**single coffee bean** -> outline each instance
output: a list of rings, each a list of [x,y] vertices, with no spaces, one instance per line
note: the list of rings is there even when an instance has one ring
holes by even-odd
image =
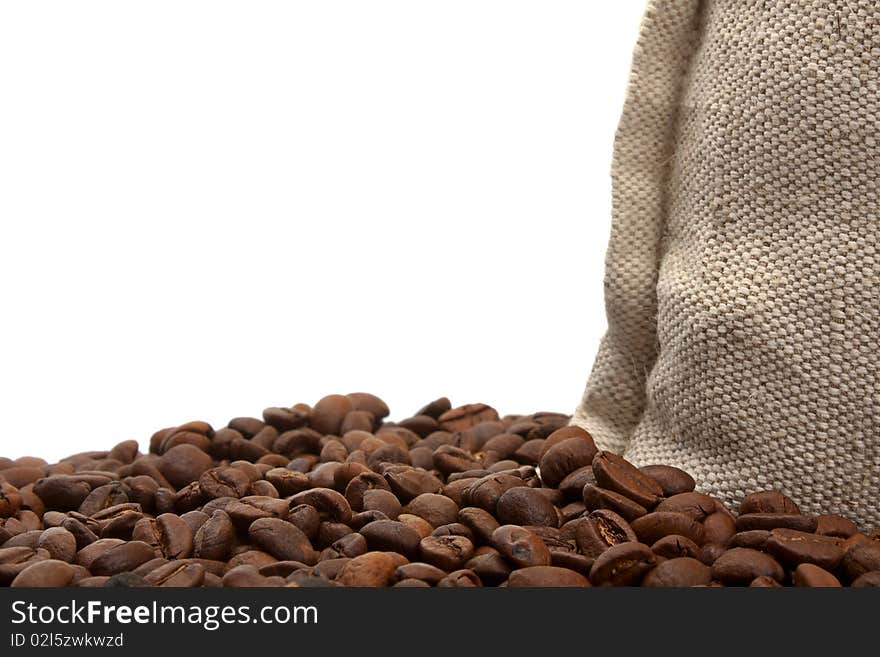
[[[74,576],[74,569],[70,564],[63,561],[52,559],[48,559],[31,564],[24,569],[11,581],[11,587],[63,587],[69,585]]]
[[[49,507],[56,510],[65,511],[78,509],[91,491],[92,487],[89,482],[71,475],[55,475],[39,479],[34,484],[34,491],[43,501]]]
[[[814,533],[818,525],[817,517],[797,515],[786,513],[769,513],[758,512],[737,516],[736,521],[736,531],[745,531],[757,529],[770,530],[780,528],[792,529],[809,533]]]
[[[482,587],[482,583],[478,575],[474,572],[468,569],[460,569],[449,574],[437,583],[437,588],[467,588]]]
[[[702,525],[683,513],[658,511],[647,514],[632,521],[631,526],[640,541],[647,544],[652,544],[668,535],[681,535],[690,539],[698,545],[703,543],[703,529]]]
[[[695,489],[696,483],[690,474],[678,468],[666,465],[649,465],[638,468],[642,473],[648,476],[660,485],[663,490],[663,494],[667,497],[682,493],[691,492]]]
[[[442,482],[435,476],[429,472],[415,468],[408,468],[402,471],[385,473],[385,478],[389,485],[391,490],[403,503],[407,503],[419,495],[426,493],[439,493],[443,487]]]
[[[589,579],[594,586],[637,586],[645,575],[656,566],[656,557],[648,546],[638,542],[625,542],[611,546],[596,558],[591,570]]]
[[[182,444],[171,448],[162,455],[155,465],[161,473],[173,486],[180,488],[198,480],[202,473],[212,466],[212,458],[205,452],[191,444]]]
[[[707,543],[700,548],[700,552],[697,558],[703,563],[708,566],[711,566],[721,555],[725,554],[726,550],[725,546],[720,545],[716,543]]]
[[[352,509],[347,500],[341,493],[329,488],[313,488],[299,493],[291,497],[290,501],[291,505],[307,504],[316,508],[321,516],[343,523],[348,522],[352,515]]]
[[[458,516],[459,521],[470,529],[473,533],[477,543],[487,544],[491,542],[494,531],[498,529],[500,525],[496,519],[489,513],[483,509],[475,507],[465,507],[460,510]]]
[[[342,556],[352,558],[368,552],[368,545],[366,540],[363,535],[357,532],[352,532],[341,537],[332,543],[331,547]]]
[[[252,481],[241,470],[229,467],[222,467],[218,468],[212,468],[202,473],[198,480],[200,489],[206,498],[230,497],[239,498],[247,494]]]
[[[36,547],[46,549],[52,559],[63,561],[71,564],[75,558],[77,550],[77,542],[75,536],[70,532],[62,527],[55,527],[44,530],[41,534]]]
[[[591,511],[599,509],[609,509],[617,513],[630,522],[648,513],[645,507],[616,492],[590,484],[586,484],[582,491],[584,507]]]
[[[788,529],[773,529],[765,545],[765,550],[781,562],[792,567],[801,563],[810,563],[827,570],[836,570],[844,555],[844,550],[839,543],[839,539]]]
[[[508,587],[586,587],[590,586],[589,580],[579,573],[571,569],[554,566],[533,566],[515,570],[510,573],[508,581]]]
[[[465,563],[465,568],[474,572],[480,579],[484,583],[488,585],[495,585],[499,584],[507,579],[511,571],[511,567],[501,554],[492,548],[493,552],[486,552],[481,554],[477,554]]]
[[[734,548],[724,552],[712,563],[711,570],[713,579],[720,581],[726,584],[745,584],[762,575],[768,576],[780,581],[784,578],[784,571],[778,562],[771,556],[758,551],[746,548]]]
[[[202,564],[186,561],[172,561],[167,564],[156,569],[143,578],[149,585],[167,588],[188,588],[201,586],[204,581],[206,572]]]
[[[401,522],[392,520],[379,520],[369,523],[361,528],[360,532],[366,540],[370,550],[374,550],[400,553],[410,558],[415,557],[419,552],[419,546],[422,536],[413,528]]]
[[[540,461],[541,455],[545,439],[530,439],[526,438],[526,442],[513,454],[514,459],[520,463],[537,466]]]
[[[762,491],[747,495],[740,504],[740,515],[757,513],[766,514],[788,514],[799,515],[800,511],[796,504],[789,498],[779,491]]]
[[[345,586],[366,587],[382,587],[387,586],[393,582],[395,573],[397,568],[407,563],[407,559],[398,553],[383,551],[372,551],[354,558],[345,564],[335,580]]]
[[[131,489],[125,484],[121,482],[113,482],[96,488],[92,490],[79,507],[79,512],[87,516],[92,516],[98,512],[113,506],[126,503],[130,501]]]
[[[591,464],[597,453],[597,448],[588,434],[586,437],[579,437],[569,438],[549,447],[540,459],[539,464],[541,479],[547,486],[556,487],[570,474],[583,467]]]
[[[708,515],[702,524],[703,534],[703,543],[716,543],[722,545],[726,545],[729,541],[737,532],[735,522],[735,520],[732,515],[725,511],[717,511]]]
[[[841,587],[841,583],[833,574],[822,568],[812,563],[800,563],[792,574],[792,582],[794,586],[807,587]]]
[[[854,588],[880,587],[880,570],[876,571],[872,571],[864,573],[854,580],[851,585]]]
[[[556,508],[539,489],[521,486],[507,489],[498,499],[496,507],[496,514],[500,522],[510,525],[541,525],[554,527],[558,526],[558,516]]]
[[[694,492],[687,492],[678,494],[663,500],[657,506],[655,511],[665,511],[683,513],[689,516],[697,522],[703,522],[707,516],[720,510],[719,503],[713,498],[705,494]]]
[[[345,396],[333,394],[323,397],[312,409],[308,419],[309,427],[322,434],[339,435],[343,420],[349,411],[356,410],[351,399]]]
[[[437,420],[441,429],[450,432],[463,431],[483,422],[500,420],[497,411],[486,404],[478,403],[476,404],[469,404],[452,409],[445,412],[437,418]]]
[[[772,577],[766,576],[759,576],[750,582],[749,587],[766,588],[781,588],[782,586],[777,580]]]
[[[638,542],[638,537],[629,524],[622,517],[610,510],[601,509],[591,512],[588,517],[574,521],[573,528],[573,537],[579,551],[589,557],[596,558],[611,546],[627,542]]]
[[[855,523],[848,519],[838,515],[829,514],[817,516],[817,526],[816,533],[822,535],[839,537],[845,539],[859,532]]]
[[[462,536],[429,536],[422,539],[419,547],[420,555],[425,562],[432,564],[446,571],[453,571],[458,569],[473,556],[474,548],[473,543],[468,539]]]
[[[426,493],[418,496],[409,502],[403,510],[407,513],[416,515],[424,519],[434,527],[456,522],[458,518],[459,508],[454,501],[443,495],[432,493]]]
[[[389,519],[396,519],[400,514],[402,510],[402,505],[395,495],[390,490],[378,489],[364,491],[362,501],[362,507],[364,511],[378,510],[385,514]]]
[[[520,568],[542,565],[548,566],[552,563],[549,551],[544,542],[534,534],[517,525],[502,525],[492,533],[491,544],[513,565]]]
[[[445,525],[441,525],[437,527],[431,532],[431,536],[462,536],[473,542],[474,540],[474,535],[472,530],[462,523],[450,523]]]
[[[636,467],[619,456],[607,451],[602,451],[597,453],[592,462],[592,466],[597,482],[601,487],[613,490],[629,498],[649,510],[653,509],[658,503],[663,495],[663,490],[658,483],[640,471]]]
[[[754,549],[763,551],[772,533],[767,530],[752,530],[748,531],[736,533],[728,542],[727,547],[730,548],[738,547]]]
[[[681,535],[672,534],[663,537],[651,545],[651,549],[656,556],[666,558],[670,560],[683,557],[698,558],[700,551],[699,546],[691,539]]]
[[[277,559],[282,560],[294,560],[309,564],[317,562],[317,556],[307,536],[299,528],[288,522],[277,518],[261,518],[253,522],[248,529],[248,535],[253,542]]]
[[[297,429],[307,424],[309,417],[309,411],[302,408],[269,407],[263,410],[262,414],[264,422],[281,432]]]
[[[416,415],[426,415],[435,419],[437,419],[444,413],[452,408],[450,400],[446,397],[440,397],[424,406],[416,412]]]
[[[841,562],[841,567],[849,581],[853,581],[868,572],[880,570],[880,543],[873,541],[860,541],[852,544],[846,549],[846,552]]]
[[[708,585],[711,581],[711,569],[695,558],[689,557],[679,557],[670,559],[659,564],[645,576],[641,586],[650,587],[687,587],[703,585]]]
[[[99,556],[86,567],[95,575],[113,575],[120,572],[133,570],[138,566],[155,557],[155,552],[151,546],[141,541],[128,541],[111,548]]]
[[[463,501],[466,505],[479,507],[495,515],[498,500],[509,489],[526,485],[521,477],[503,473],[497,473],[482,477],[475,482],[464,492]]]
[[[344,495],[350,506],[355,511],[363,511],[363,497],[366,492],[370,490],[385,490],[390,492],[391,488],[386,478],[379,474],[374,472],[369,471],[357,474],[352,478],[346,486]],[[340,470],[344,470],[347,466],[343,466]]]
[[[413,562],[398,567],[395,572],[395,578],[399,580],[412,579],[420,580],[426,582],[430,585],[435,585],[447,575],[447,572],[432,564],[421,562]]]

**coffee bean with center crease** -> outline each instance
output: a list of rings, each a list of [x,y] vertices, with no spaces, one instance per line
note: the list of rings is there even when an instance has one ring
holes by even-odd
[[[464,563],[473,556],[474,548],[473,543],[464,536],[429,536],[421,539],[419,549],[421,558],[426,562],[434,565],[446,571],[453,571],[462,567]]]
[[[680,469],[672,466],[664,465],[648,465],[638,468],[642,473],[648,476],[659,484],[663,490],[663,494],[667,497],[682,493],[690,492],[695,489],[696,483],[691,475]]]
[[[498,500],[508,489],[527,485],[521,478],[510,474],[498,473],[488,475],[479,479],[466,489],[463,495],[463,502],[467,505],[481,508],[495,515]]]
[[[452,572],[437,583],[437,588],[469,588],[482,587],[482,583],[478,575],[474,572],[468,569],[461,569]]]
[[[472,531],[477,542],[485,544],[491,542],[493,533],[500,525],[496,519],[489,513],[483,509],[475,507],[465,507],[460,510],[458,516],[459,521],[466,526]]]
[[[575,541],[578,549],[581,553],[591,557],[596,558],[610,547],[614,545],[626,542],[638,542],[638,537],[629,524],[620,516],[612,511],[603,509],[591,512],[588,517],[579,519],[572,523],[573,533],[572,537]]]
[[[329,488],[313,488],[301,492],[291,497],[290,505],[307,504],[317,509],[322,516],[343,523],[350,521],[352,514],[352,509],[348,501],[341,493]]]
[[[611,452],[602,451],[597,453],[592,462],[592,466],[598,485],[615,491],[629,498],[649,510],[653,509],[663,496],[663,490],[659,484],[623,458]]]
[[[656,557],[648,546],[638,542],[623,542],[610,547],[597,557],[590,571],[590,582],[596,586],[638,586],[644,576],[656,566]]]
[[[204,568],[201,564],[188,561],[172,561],[148,573],[143,579],[150,585],[167,588],[188,588],[202,586],[206,573]]]
[[[120,482],[113,482],[93,489],[79,507],[79,512],[86,516],[90,516],[104,509],[120,504],[126,503],[130,501],[131,489],[126,485]]]
[[[414,468],[407,468],[398,472],[390,472],[384,475],[391,490],[403,503],[407,503],[419,495],[426,493],[439,493],[443,487],[442,482],[435,476],[427,471]]]
[[[642,582],[643,587],[687,587],[703,585],[708,585],[711,581],[711,569],[697,559],[690,557],[676,557],[660,563],[645,576]]]
[[[48,507],[63,511],[78,509],[93,488],[87,480],[70,475],[54,475],[37,480],[34,485],[34,491]]]
[[[289,522],[276,518],[261,518],[253,522],[248,529],[248,537],[257,545],[279,560],[294,560],[313,565],[317,560],[317,555],[308,538],[301,530]]]
[[[551,557],[548,549],[544,542],[536,535],[521,527],[514,525],[502,525],[492,533],[491,544],[513,565],[520,568],[540,565],[547,566],[551,565]]]
[[[588,484],[583,487],[583,502],[587,510],[609,509],[617,513],[630,522],[648,513],[645,507],[616,492],[593,485]]]
[[[779,491],[762,491],[749,494],[743,500],[740,505],[740,515],[756,513],[783,514],[799,515],[800,511],[796,504],[789,498]]]
[[[206,498],[231,497],[239,498],[246,495],[251,483],[250,479],[239,469],[228,467],[223,468],[212,468],[202,473],[198,480],[200,489]]]
[[[841,568],[851,582],[868,572],[880,570],[880,543],[873,541],[862,541],[851,544],[848,548],[841,562]]]
[[[836,570],[844,555],[844,550],[840,545],[839,539],[784,528],[772,530],[764,546],[764,550],[784,564],[791,566],[803,563],[810,563],[827,570]]]
[[[351,479],[346,486],[344,495],[350,506],[355,511],[363,511],[363,496],[367,491],[376,489],[381,490],[391,491],[391,487],[385,477],[375,472],[370,471],[357,474]]]
[[[138,566],[156,556],[153,548],[145,542],[139,541],[128,541],[111,548],[99,556],[87,566],[94,575],[113,575],[121,572],[134,570]]]
[[[496,515],[501,523],[512,525],[542,525],[554,527],[558,526],[558,516],[556,508],[539,489],[521,486],[507,489],[498,499],[496,509]]]
[[[668,498],[663,500],[656,506],[655,511],[672,512],[682,513],[689,516],[697,522],[702,522],[711,514],[719,511],[718,502],[711,497],[702,493],[694,492],[687,492],[674,495]]]
[[[194,555],[201,558],[219,560],[226,559],[233,545],[235,537],[235,529],[227,513],[222,510],[217,510],[212,515],[197,531],[194,538]]]
[[[700,551],[699,546],[692,540],[684,536],[672,534],[663,537],[650,546],[656,556],[672,559],[684,557],[698,558]]]
[[[814,533],[818,525],[817,519],[812,516],[797,515],[789,513],[750,513],[737,517],[735,522],[737,531],[745,531],[759,529],[770,530],[780,528],[791,529],[809,533]]]
[[[486,404],[478,403],[474,404],[469,404],[448,410],[442,414],[437,418],[439,425],[442,430],[453,432],[458,431],[463,431],[484,422],[491,421],[497,421],[499,418],[497,411]]]
[[[703,542],[703,527],[687,515],[681,513],[660,511],[647,514],[632,521],[631,526],[641,542],[652,544],[665,536],[672,535],[683,535],[699,545]]]

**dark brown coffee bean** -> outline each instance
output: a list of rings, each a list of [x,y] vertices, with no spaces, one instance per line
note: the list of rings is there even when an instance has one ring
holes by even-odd
[[[590,586],[589,580],[579,573],[571,569],[554,566],[533,566],[515,570],[510,573],[508,581],[508,587],[586,587]]]
[[[851,585],[854,588],[880,587],[880,570],[876,571],[872,571],[864,573],[854,580]]]
[[[551,555],[551,565],[564,568],[570,569],[580,573],[585,576],[588,577],[595,559],[579,553],[570,549],[559,547],[548,547]]]
[[[329,521],[323,521],[319,527],[318,534],[315,540],[315,546],[319,549],[328,549],[336,542],[344,537],[353,533],[353,529],[346,524]],[[341,556],[338,552],[335,556]]]
[[[737,533],[735,521],[731,514],[727,512],[716,511],[716,512],[708,515],[702,524],[703,532],[703,543],[716,543],[722,545],[726,545],[733,536]]]
[[[210,499],[221,497],[229,497],[240,498],[247,494],[251,481],[241,470],[229,467],[223,468],[212,468],[202,473],[198,479],[199,487],[205,498]]]
[[[362,534],[356,532],[352,532],[340,538],[332,543],[331,547],[342,556],[352,558],[368,552],[368,545],[366,540]]]
[[[402,503],[407,503],[419,495],[426,493],[439,493],[443,487],[442,483],[436,476],[426,471],[412,468],[397,472],[388,472],[384,476],[392,491]]]
[[[366,491],[378,489],[390,491],[391,487],[385,477],[375,472],[363,472],[354,476],[345,487],[345,497],[352,509],[356,511],[363,511],[363,496]]]
[[[489,585],[496,585],[506,580],[511,572],[511,568],[507,561],[493,547],[491,552],[485,552],[474,556],[466,562],[465,567],[477,574],[481,581]]]
[[[638,537],[629,524],[620,516],[612,511],[603,509],[591,512],[589,516],[575,521],[573,537],[580,552],[592,558],[596,558],[611,546],[627,542],[638,542]]]
[[[792,529],[809,533],[815,532],[818,524],[816,517],[790,514],[772,513],[751,513],[736,517],[736,531],[747,531],[757,529],[771,530],[778,528]]]
[[[453,571],[458,569],[473,556],[474,548],[473,543],[468,539],[462,536],[453,536],[429,536],[422,539],[419,548],[422,559],[426,562],[434,565],[446,571]]]
[[[74,576],[74,570],[71,565],[63,561],[52,559],[47,559],[27,566],[11,581],[12,588],[23,587],[63,587],[69,585]]]
[[[681,535],[687,537],[699,545],[703,543],[703,529],[702,525],[683,513],[658,511],[650,513],[631,522],[631,526],[640,541],[647,544],[652,544],[664,537],[670,535]]]
[[[263,588],[271,586],[267,578],[263,576],[259,573],[258,568],[250,564],[242,564],[231,568],[222,578],[222,583],[223,587],[239,588]]]
[[[369,393],[357,392],[346,395],[351,402],[354,410],[365,411],[370,413],[379,421],[388,416],[390,411],[386,403],[378,397]]]
[[[340,493],[330,488],[314,488],[300,492],[290,498],[290,505],[307,504],[316,508],[321,516],[343,523],[348,522],[352,515],[352,509],[346,498]]]
[[[437,418],[440,428],[446,431],[453,432],[466,430],[483,422],[494,421],[498,421],[499,417],[497,411],[486,404],[478,403],[476,404],[469,404],[452,409],[445,412]]]
[[[573,501],[583,501],[583,489],[588,485],[595,485],[596,483],[592,467],[589,465],[577,469],[565,477],[559,484],[558,489],[562,495],[564,500]]]
[[[692,492],[696,485],[695,480],[686,472],[678,468],[666,465],[649,465],[638,468],[642,473],[648,476],[659,484],[663,490],[663,493],[667,498],[681,493]]]
[[[784,571],[778,562],[771,556],[758,551],[746,548],[733,548],[724,552],[712,563],[711,570],[713,579],[720,581],[726,584],[738,584],[742,585],[762,575],[771,577],[780,582],[784,576]]]
[[[711,569],[696,559],[689,557],[679,557],[670,559],[659,564],[647,574],[642,582],[642,586],[649,587],[687,587],[703,585],[708,585],[711,581]]]
[[[788,529],[773,529],[765,545],[765,550],[781,562],[792,567],[801,563],[811,563],[827,570],[836,570],[844,555],[844,550],[840,545],[839,539]]]
[[[465,507],[460,510],[458,516],[459,521],[466,526],[472,531],[477,543],[487,544],[491,542],[494,531],[500,527],[499,523],[493,516],[483,509],[475,507]]]
[[[85,499],[79,508],[79,512],[87,516],[91,516],[98,512],[110,507],[129,502],[131,490],[128,486],[120,482],[115,482],[94,488]]]
[[[69,531],[61,527],[55,527],[44,530],[41,535],[36,547],[46,549],[52,559],[63,561],[71,564],[75,558],[77,550],[77,542],[75,536]]]
[[[671,559],[681,558],[683,557],[698,558],[700,551],[699,546],[692,540],[684,536],[672,534],[663,537],[650,546],[656,556]]]
[[[202,586],[206,572],[202,564],[186,561],[172,561],[165,565],[157,568],[143,578],[149,585],[167,588],[189,588]]]
[[[373,414],[367,411],[359,410],[353,410],[346,414],[340,427],[340,434],[344,436],[346,434],[353,431],[371,432],[378,424]]]
[[[711,566],[720,556],[726,552],[726,547],[715,543],[709,543],[701,546],[698,559],[707,566]]]
[[[526,485],[522,478],[510,474],[498,473],[488,475],[479,479],[466,490],[463,495],[463,501],[466,505],[479,507],[493,514],[495,513],[498,501],[503,494],[509,489]]]
[[[154,508],[154,498],[159,486],[158,482],[151,477],[144,475],[138,475],[126,478],[124,482],[129,487],[129,500],[136,503],[140,504],[143,510],[147,512],[152,512]]]
[[[22,532],[7,540],[3,545],[3,547],[28,547],[32,549],[37,549],[42,533],[39,529]]]
[[[193,547],[193,531],[179,516],[172,514],[162,514],[156,518],[144,518],[138,521],[132,533],[132,538],[143,541],[148,544],[164,557],[170,559],[183,559],[192,555]]]
[[[416,412],[416,415],[425,415],[437,419],[444,413],[452,409],[450,400],[446,397],[441,397],[427,404]]]
[[[754,549],[763,551],[765,546],[771,535],[770,531],[766,530],[753,530],[749,531],[736,533],[728,542],[727,547],[730,548],[738,547]]]
[[[194,555],[201,558],[219,560],[224,560],[231,550],[235,536],[235,529],[227,513],[222,510],[217,510],[212,515],[197,531],[194,538]]]
[[[647,545],[636,542],[625,542],[611,546],[596,558],[591,570],[589,579],[594,586],[637,586],[645,575],[656,566],[656,557]]]
[[[833,574],[822,568],[812,563],[801,563],[792,574],[792,582],[794,586],[807,587],[841,587],[841,583]]]
[[[539,463],[541,479],[547,486],[555,488],[570,474],[583,467],[591,464],[597,453],[597,449],[591,438],[574,437],[564,440],[550,447],[541,457]]]
[[[418,496],[409,502],[404,509],[404,512],[416,515],[424,519],[434,527],[456,522],[458,518],[459,508],[454,501],[442,495],[433,493],[426,493]]]
[[[748,587],[767,588],[781,588],[782,586],[777,580],[772,577],[766,576],[760,576],[752,580]]]
[[[513,525],[502,525],[492,533],[491,543],[510,563],[519,568],[542,565],[548,566],[552,563],[549,551],[544,542],[534,534],[521,527]]]
[[[832,536],[843,538],[848,538],[858,532],[856,524],[850,520],[838,515],[830,514],[817,516],[817,526],[816,533],[821,535]]]
[[[111,548],[96,558],[87,567],[94,575],[112,575],[125,571],[130,571],[156,556],[152,547],[141,541],[128,541]]]
[[[335,580],[344,586],[367,587],[382,587],[387,586],[393,582],[395,573],[397,568],[407,563],[406,558],[402,555],[394,552],[374,551],[354,558],[345,564]]]
[[[498,499],[496,510],[497,517],[503,524],[530,525],[539,525],[557,527],[559,519],[556,508],[542,492],[543,489],[537,489],[520,486],[506,490]]]
[[[429,563],[415,562],[399,566],[395,572],[395,576],[398,580],[413,579],[420,580],[426,582],[430,585],[435,585],[448,574],[447,572]]]
[[[761,491],[746,496],[740,504],[740,515],[759,513],[762,514],[788,514],[799,515],[800,511],[795,503],[789,498],[779,491]]]
[[[252,541],[277,559],[282,560],[294,560],[309,564],[317,562],[317,556],[307,536],[297,527],[292,524],[277,518],[261,518],[253,522],[248,529],[248,535]]]
[[[0,518],[8,518],[15,515],[21,507],[22,503],[22,498],[18,488],[6,482],[0,482]]]
[[[525,442],[523,438],[515,434],[505,433],[500,433],[488,439],[481,448],[485,452],[495,452],[499,459],[510,459]]]
[[[155,465],[165,478],[175,487],[181,488],[199,479],[202,473],[212,466],[212,458],[205,452],[191,444],[183,444],[173,447],[162,455]]]
[[[333,439],[329,440],[326,440],[323,444],[319,457],[322,462],[344,462],[348,455],[348,451],[344,445],[338,440]]]
[[[356,410],[351,399],[345,396],[332,394],[324,397],[313,407],[309,417],[309,427],[322,434],[339,435],[343,420],[349,411]]]
[[[361,528],[360,532],[366,540],[370,550],[379,551],[396,552],[412,558],[419,554],[419,546],[422,536],[413,528],[401,522],[392,520],[378,520],[370,523]]]
[[[682,513],[688,515],[696,521],[701,522],[709,515],[718,511],[718,502],[713,498],[705,494],[694,492],[677,494],[661,501],[656,507],[655,511],[666,511]]]
[[[609,509],[617,513],[630,522],[646,514],[647,510],[642,506],[619,493],[590,484],[586,484],[582,490],[584,507],[591,511],[599,509]]]
[[[851,544],[846,550],[846,552],[841,562],[841,568],[846,575],[849,581],[853,581],[868,572],[880,570],[880,543],[873,541],[861,541]]]
[[[299,528],[311,540],[315,539],[321,523],[320,513],[313,507],[306,504],[301,504],[292,507],[287,516],[287,521]]]
[[[35,483],[46,474],[44,466],[14,466],[0,471],[0,478],[7,483],[16,488],[20,488],[28,484]]]
[[[231,570],[239,566],[244,565],[252,566],[258,569],[268,565],[276,563],[278,559],[267,552],[257,549],[252,549],[247,545],[243,545],[236,548],[237,552],[227,561],[227,568]]]
[[[535,466],[539,463],[544,442],[546,442],[542,439],[530,439],[526,438],[526,442],[515,452],[513,456],[515,460],[521,463]]]
[[[263,410],[262,414],[264,422],[281,432],[297,429],[307,424],[309,417],[309,413],[306,409],[294,407],[292,408],[274,407],[270,407]]]
[[[64,511],[78,509],[91,491],[92,487],[89,482],[72,475],[55,475],[39,479],[34,484],[34,491],[43,501],[49,507],[56,510]]]
[[[597,453],[592,462],[592,466],[597,482],[601,487],[613,490],[631,499],[649,510],[653,509],[658,503],[663,495],[663,490],[658,483],[640,471],[636,467],[619,456],[607,451],[602,451]]]
[[[390,519],[396,519],[401,512],[402,506],[400,502],[395,495],[388,490],[380,489],[373,489],[364,492],[363,497],[362,507],[364,511],[378,510],[382,512]]]
[[[482,465],[480,461],[469,452],[463,449],[450,445],[442,445],[433,452],[433,461],[436,469],[445,475],[458,472],[466,472],[475,469],[479,469]]]
[[[468,569],[461,569],[451,573],[437,583],[437,588],[467,588],[482,587],[482,583],[478,575],[474,572]]]

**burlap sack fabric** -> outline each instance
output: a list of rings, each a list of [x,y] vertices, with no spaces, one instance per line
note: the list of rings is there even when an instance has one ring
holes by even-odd
[[[628,95],[616,137],[613,164],[613,221],[607,256],[605,289],[608,326],[574,422],[590,430],[600,447],[622,453],[636,464],[663,463],[678,465],[693,474],[703,490],[734,506],[749,492],[777,487],[791,495],[805,513],[838,512],[868,527],[880,527],[880,252],[878,202],[880,174],[880,4],[874,0],[650,0],[634,57]]]

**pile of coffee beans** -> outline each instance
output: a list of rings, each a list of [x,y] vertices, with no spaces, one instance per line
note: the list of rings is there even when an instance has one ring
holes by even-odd
[[[837,515],[804,516],[793,501],[777,490],[749,494],[735,515],[716,499],[695,491],[695,480],[682,470],[661,464],[638,468],[613,453],[598,450],[588,432],[568,425],[568,415],[547,412],[503,417],[484,403],[452,408],[448,398],[437,399],[402,421],[390,423],[388,405],[372,394],[327,395],[315,404],[265,408],[261,418],[237,417],[219,430],[200,420],[155,432],[145,455],[131,439],[108,450],[79,453],[52,465],[33,457],[0,460],[0,586],[245,587],[284,586],[516,587],[603,586],[880,586],[880,532],[861,531],[852,521]]]

